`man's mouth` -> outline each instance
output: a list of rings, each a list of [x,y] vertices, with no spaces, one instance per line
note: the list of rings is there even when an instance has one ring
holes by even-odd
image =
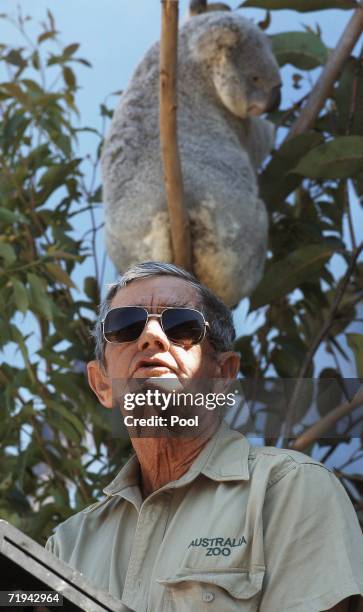
[[[161,374],[165,373],[174,374],[173,368],[162,362],[157,360],[141,360],[137,365],[133,373],[140,372],[144,371],[148,376],[153,373],[157,374]]]

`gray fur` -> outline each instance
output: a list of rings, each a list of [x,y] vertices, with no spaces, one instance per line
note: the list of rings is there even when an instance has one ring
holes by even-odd
[[[258,27],[237,13],[213,12],[192,18],[179,32],[178,96],[178,131],[186,204],[191,219],[194,274],[228,305],[235,305],[244,295],[249,295],[261,277],[266,254],[268,222],[264,203],[259,199],[255,170],[272,148],[274,132],[271,123],[255,116],[272,106],[280,81],[278,68],[267,38]],[[139,65],[115,112],[102,156],[106,226],[106,244],[109,255],[119,271],[144,260],[172,261],[167,203],[164,189],[159,136],[159,46],[158,42],[147,53]]]

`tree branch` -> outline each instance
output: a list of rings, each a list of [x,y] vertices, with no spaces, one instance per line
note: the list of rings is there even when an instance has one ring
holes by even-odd
[[[191,245],[189,218],[183,202],[183,183],[181,166],[178,147],[177,128],[177,56],[178,34],[178,0],[161,0],[162,6],[162,29],[160,49],[160,136],[161,148],[164,170],[164,176],[169,215],[173,257],[175,264],[192,271]]]
[[[340,419],[354,411],[357,408],[363,404],[363,391],[361,388],[351,401],[344,402],[335,408],[316,423],[309,428],[295,440],[292,446],[294,450],[302,451],[312,444],[334,425]]]
[[[336,47],[329,57],[327,62],[309,97],[307,102],[300,115],[291,127],[286,139],[287,140],[311,128],[342,69],[344,62],[350,54],[363,30],[363,5],[361,4],[354,12],[343,33]]]

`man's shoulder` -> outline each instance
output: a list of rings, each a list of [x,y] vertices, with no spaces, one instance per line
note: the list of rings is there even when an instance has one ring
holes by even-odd
[[[99,520],[100,516],[104,509],[110,505],[115,499],[109,496],[106,496],[101,499],[87,506],[83,509],[73,514],[55,527],[55,536],[66,535],[70,539],[77,536],[84,525],[85,522]]]
[[[283,449],[270,446],[252,446],[251,444],[248,457],[251,473],[256,475],[261,471],[267,475],[268,479],[267,488],[278,482],[290,473],[300,477],[307,477],[312,479],[316,476],[318,479],[322,473],[333,475],[330,469],[320,462],[301,452],[290,449]]]

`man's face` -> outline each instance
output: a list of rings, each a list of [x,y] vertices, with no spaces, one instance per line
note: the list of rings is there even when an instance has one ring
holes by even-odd
[[[132,378],[141,378],[151,376],[165,376],[183,378],[191,378],[211,375],[215,364],[215,354],[207,338],[201,343],[185,349],[181,346],[172,343],[163,332],[159,319],[150,318],[139,338],[133,342],[117,345],[107,343],[105,351],[108,376],[127,379]],[[163,308],[171,306],[184,306],[198,309],[198,297],[195,289],[184,280],[173,277],[159,276],[134,281],[118,292],[112,301],[111,308],[130,305],[143,306],[151,313],[159,313]],[[138,362],[149,358],[160,361],[165,367],[138,367]]]
[[[112,407],[112,379],[148,378],[156,376],[184,378],[216,378],[226,376],[225,367],[226,358],[232,355],[238,360],[234,353],[224,353],[217,355],[210,344],[207,334],[202,343],[186,348],[172,343],[162,330],[159,320],[151,317],[137,340],[128,343],[114,344],[106,343],[105,351],[106,365],[106,376],[102,375],[96,361],[88,364],[89,380],[91,386],[105,406]],[[143,306],[151,313],[159,313],[164,307],[181,306],[199,309],[198,291],[186,281],[172,276],[154,276],[134,281],[117,292],[112,301],[111,308],[123,306]],[[149,358],[161,363],[153,367],[141,367],[140,362]],[[231,378],[235,373],[227,372]]]

